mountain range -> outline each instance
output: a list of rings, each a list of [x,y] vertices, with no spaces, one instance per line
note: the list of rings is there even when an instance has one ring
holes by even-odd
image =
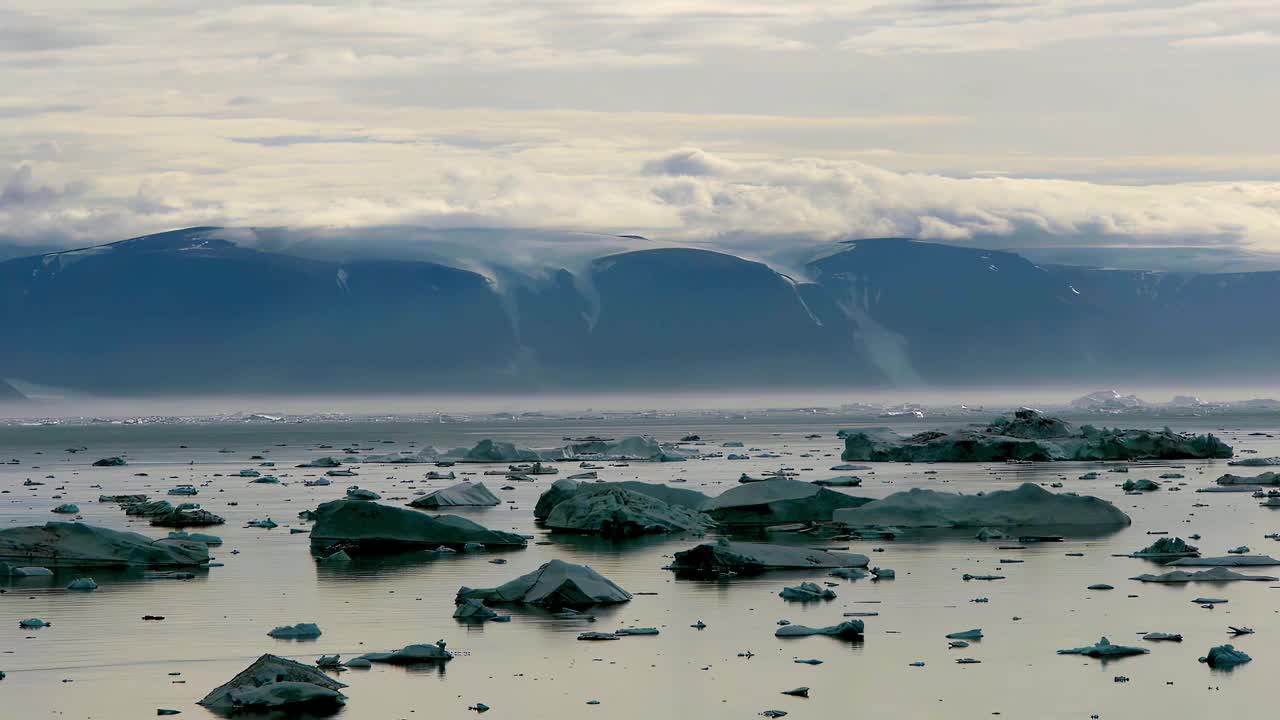
[[[395,259],[338,260],[239,245],[218,228],[190,228],[81,249],[0,261],[0,378],[98,393],[328,392],[582,390],[777,387],[912,387],[1089,382],[1247,380],[1273,377],[1280,336],[1267,330],[1280,307],[1280,272],[1208,274],[1140,271],[1036,264],[1014,253],[892,238],[833,242],[787,273],[761,262],[703,248],[657,247],[602,255],[573,270],[551,266],[529,270]]]

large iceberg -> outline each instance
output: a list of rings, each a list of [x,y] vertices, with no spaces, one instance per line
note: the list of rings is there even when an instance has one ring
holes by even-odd
[[[1122,395],[1114,390],[1101,390],[1082,396],[1071,401],[1070,406],[1076,410],[1095,411],[1107,411],[1114,412],[1146,407],[1148,404],[1135,395]]]
[[[1093,645],[1068,649],[1058,650],[1056,654],[1067,655],[1082,655],[1097,658],[1111,658],[1147,654],[1149,650],[1137,647],[1117,645],[1112,644],[1106,637],[1102,637],[1099,642]]]
[[[869,557],[859,554],[827,551],[810,548],[763,543],[740,542],[721,539],[714,543],[705,543],[685,551],[676,551],[670,569],[682,572],[701,574],[752,573],[775,569],[825,569],[866,567],[869,563]]]
[[[1206,656],[1199,658],[1199,662],[1207,664],[1211,668],[1228,668],[1249,662],[1253,659],[1244,652],[1236,649],[1230,644],[1212,647]]]
[[[539,451],[517,446],[513,443],[496,441],[489,439],[480,440],[472,449],[457,449],[449,451],[447,458],[461,462],[476,463],[534,462],[546,459],[556,459],[551,457],[544,458]]]
[[[783,638],[794,637],[805,637],[817,635],[833,636],[848,639],[856,639],[862,637],[864,630],[864,621],[854,619],[842,622],[836,625],[818,628],[794,624],[785,625],[775,631],[775,636]]]
[[[591,493],[604,492],[611,488],[620,488],[653,498],[669,505],[696,511],[705,509],[711,498],[699,492],[656,483],[646,483],[638,481],[626,481],[610,483],[580,483],[568,478],[555,481],[550,488],[540,496],[534,509],[534,518],[540,520],[546,520],[556,506],[579,493]]]
[[[627,602],[632,599],[632,595],[588,566],[569,563],[559,560],[551,560],[534,571],[495,588],[475,589],[464,587],[458,591],[455,602],[461,604],[472,599],[495,603],[519,603],[551,607],[576,607]]]
[[[229,681],[210,692],[196,704],[218,712],[228,713],[240,708],[255,707],[279,707],[289,705],[311,704],[318,700],[327,700],[339,704],[346,699],[338,691],[346,686],[312,667],[270,654],[265,654]],[[315,691],[306,690],[303,685],[313,687]]]
[[[545,525],[552,530],[598,534],[614,537],[630,536],[653,533],[682,532],[706,533],[715,523],[703,513],[667,503],[659,499],[616,485],[599,488],[584,488],[555,505],[545,520]]]
[[[710,501],[706,511],[718,522],[729,525],[765,525],[804,522],[817,522],[830,521],[838,510],[857,507],[869,503],[871,499],[855,497],[811,483],[789,479],[772,479],[733,487]]]
[[[688,453],[670,445],[663,445],[651,437],[641,436],[632,436],[616,442],[612,442],[598,439],[569,444],[563,448],[562,452],[565,459],[580,460],[628,460],[665,462],[686,460]]]
[[[879,525],[906,527],[1087,527],[1127,526],[1131,522],[1128,516],[1109,502],[1099,498],[1068,493],[1055,494],[1029,482],[1014,489],[967,495],[917,488],[897,493],[857,508],[838,510],[833,520],[852,526]]]
[[[359,656],[359,660],[371,662],[399,665],[410,665],[424,663],[442,663],[453,659],[453,654],[447,651],[445,642],[441,640],[434,644],[413,644],[391,652],[377,653],[369,653]]]
[[[448,515],[431,516],[412,510],[366,501],[336,500],[319,505],[311,533],[312,545],[329,546],[339,543],[367,550],[447,547],[460,550],[469,544],[480,544],[490,547],[524,547],[528,542],[520,535],[488,529],[465,518]]]
[[[0,530],[0,561],[17,564],[65,568],[104,567],[185,567],[203,565],[209,561],[208,546],[203,543],[169,539],[155,539],[136,533],[118,531],[80,523],[50,522],[42,526],[19,527]]]
[[[1149,574],[1138,575],[1129,579],[1143,582],[1166,583],[1213,582],[1244,581],[1253,581],[1274,582],[1280,579],[1272,576],[1250,575],[1235,572],[1225,567],[1219,566],[1197,572],[1191,572],[1178,570],[1159,575]]]
[[[1168,429],[1150,430],[1099,429],[1088,425],[1076,428],[1062,420],[1045,416],[1034,410],[1024,408],[1017,411],[1013,418],[1002,417],[979,429],[964,429],[951,432],[927,431],[904,437],[887,428],[839,431],[838,436],[846,440],[841,459],[848,461],[970,462],[1081,460],[1111,460],[1231,458],[1233,449],[1211,434],[1191,436],[1176,433]]]
[[[1187,557],[1178,559],[1168,563],[1167,566],[1216,567],[1249,567],[1272,566],[1280,565],[1280,561],[1265,555],[1256,555],[1234,554],[1233,555],[1209,557]]]
[[[501,501],[482,483],[462,482],[449,487],[432,492],[409,503],[409,507],[431,509],[443,507],[490,506],[499,505]]]
[[[1216,482],[1220,485],[1226,485],[1267,486],[1280,485],[1280,473],[1269,471],[1255,476],[1239,476],[1232,474],[1225,474],[1219,477]]]

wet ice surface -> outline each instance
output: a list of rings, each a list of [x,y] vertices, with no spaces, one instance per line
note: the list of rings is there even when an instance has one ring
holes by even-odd
[[[228,521],[211,531],[226,542],[210,552],[226,566],[198,572],[195,580],[156,580],[99,570],[0,580],[0,698],[0,716],[120,719],[154,716],[157,708],[179,708],[185,717],[214,717],[194,702],[268,651],[310,664],[322,654],[356,655],[445,639],[458,657],[444,669],[377,666],[341,674],[349,701],[340,718],[469,717],[476,702],[492,707],[486,718],[750,718],[772,708],[796,718],[882,717],[1033,718],[1252,716],[1268,701],[1280,660],[1272,641],[1280,631],[1275,582],[1155,586],[1126,579],[1160,567],[1151,561],[1115,557],[1150,545],[1153,531],[1202,536],[1195,544],[1208,556],[1247,544],[1257,553],[1277,554],[1266,534],[1280,530],[1280,516],[1247,493],[1192,493],[1228,470],[1225,461],[1190,462],[1164,490],[1126,497],[1117,484],[1170,471],[1168,464],[1078,481],[1094,464],[875,465],[849,494],[877,497],[912,487],[972,491],[1051,482],[1111,500],[1132,516],[1135,524],[1108,536],[1008,549],[1016,540],[978,543],[967,530],[940,537],[833,543],[897,571],[896,581],[837,581],[835,601],[790,604],[777,596],[783,586],[835,580],[822,572],[782,572],[718,581],[679,581],[661,567],[698,540],[678,536],[614,542],[546,534],[531,519],[537,495],[576,464],[531,483],[490,483],[502,506],[451,510],[493,529],[537,536],[525,551],[437,556],[426,554],[321,567],[312,560],[297,512],[342,496],[349,483],[374,490],[388,501],[455,483],[422,479],[432,465],[367,465],[326,487],[304,487],[301,481],[324,472],[292,466],[355,445],[371,453],[470,444],[485,436],[537,447],[559,446],[561,436],[653,434],[666,441],[697,431],[713,451],[726,440],[784,455],[780,458],[700,461],[602,468],[600,479],[669,482],[713,495],[780,465],[808,469],[801,479],[826,478],[840,461],[834,425],[799,421],[680,422],[671,424],[440,424],[374,423],[282,425],[0,428],[0,459],[19,458],[22,465],[1,464],[0,528],[67,518],[49,512],[63,502],[77,503],[86,522],[162,537],[166,533],[97,500],[99,494],[144,492],[159,498],[174,484],[212,482],[193,499]],[[637,596],[628,604],[594,609],[595,623],[554,618],[543,610],[510,608],[510,624],[463,624],[451,618],[457,588],[497,586],[554,558],[589,565]],[[1280,441],[1247,433],[1277,430],[1280,421],[1221,418],[1177,423],[1175,430],[1216,431],[1239,449],[1280,456]],[[846,613],[868,612],[864,639],[774,638],[780,619],[816,627],[836,625]],[[1149,649],[1151,654],[1108,662],[1054,654],[1057,649],[1093,644],[1100,637]],[[1255,659],[1228,674],[1196,662],[1211,647],[1230,642]],[[296,622],[317,622],[325,631],[315,642],[272,640],[267,630]],[[662,634],[604,643],[577,642],[578,633],[655,626]],[[253,454],[263,454],[286,485],[255,484],[232,474],[257,465]],[[980,626],[985,636],[962,649],[948,650],[947,633]],[[100,586],[94,593],[67,592],[68,581],[91,574]],[[124,453],[131,459],[126,467],[89,468],[93,459]],[[1141,633],[1182,633],[1183,643],[1144,642]],[[18,629],[18,621],[33,616],[53,624],[41,630]],[[1203,595],[1230,600],[1207,611],[1190,601]],[[485,466],[456,466],[459,476],[480,480]],[[273,531],[242,526],[268,516],[281,525]],[[964,582],[964,573],[1004,575],[1006,580]],[[1227,625],[1252,627],[1257,634],[1230,638]],[[809,699],[781,694],[800,685],[810,688]],[[1095,583],[1114,584],[1115,591],[1087,590]],[[48,484],[23,489],[27,478]]]

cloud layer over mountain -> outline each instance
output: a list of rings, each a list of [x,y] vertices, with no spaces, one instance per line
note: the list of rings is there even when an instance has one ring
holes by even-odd
[[[947,241],[1006,238],[1009,245],[1194,245],[1280,252],[1280,140],[1270,125],[1280,106],[1260,76],[1280,58],[1280,5],[1258,0],[939,2],[555,2],[217,3],[87,3],[17,1],[0,12],[0,68],[13,87],[0,102],[0,242],[68,247],[192,224],[352,229],[385,226],[550,228],[653,236],[675,242],[739,243],[744,236],[770,235],[774,244],[836,237],[904,235]]]

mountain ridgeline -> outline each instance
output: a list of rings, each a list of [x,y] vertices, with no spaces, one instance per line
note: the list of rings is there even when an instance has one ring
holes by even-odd
[[[427,262],[382,260],[337,262],[239,247],[209,228],[193,228],[83,249],[0,262],[0,378],[101,393],[276,391],[314,392],[584,390],[838,386],[856,388],[1019,384],[1128,379],[1176,381],[1226,371],[1236,380],[1273,374],[1280,336],[1267,330],[1280,307],[1280,272],[1216,274],[1158,273],[1036,265],[1015,254],[898,239],[861,240],[835,244],[793,278],[764,264],[706,250],[667,247],[598,257],[577,274],[559,268],[535,277],[500,269],[497,282],[470,270]]]

